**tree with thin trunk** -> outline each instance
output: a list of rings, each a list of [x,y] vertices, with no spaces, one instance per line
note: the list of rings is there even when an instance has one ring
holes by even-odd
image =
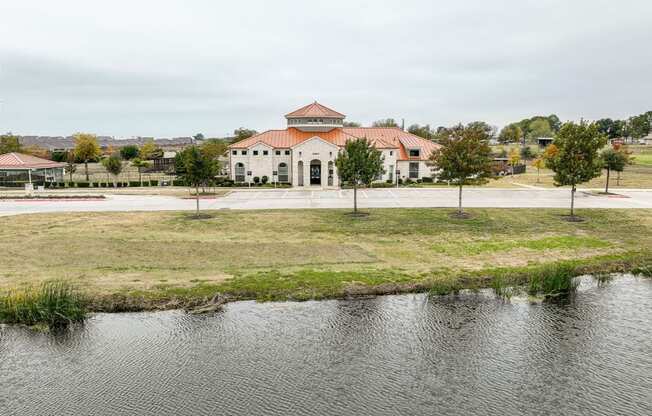
[[[486,133],[479,129],[461,126],[461,124],[449,130],[449,134],[440,140],[441,147],[434,152],[431,159],[439,170],[437,175],[439,180],[448,181],[457,185],[459,190],[457,217],[465,217],[462,206],[462,190],[464,185],[484,184],[493,176],[491,151]]]
[[[537,170],[537,183],[540,183],[540,170],[544,168],[545,168],[545,160],[543,156],[542,156],[535,158],[532,164]]]
[[[546,165],[555,173],[554,178],[555,186],[571,186],[570,220],[575,220],[574,201],[577,185],[588,181],[601,175],[603,163],[598,152],[607,142],[606,136],[600,133],[596,124],[582,121],[578,124],[573,122],[564,123],[553,141],[554,151],[546,152]]]
[[[86,181],[89,182],[88,161],[95,160],[100,157],[100,147],[98,143],[96,135],[87,133],[76,133],[74,136],[75,145],[74,152],[76,159],[82,161],[85,165],[85,173]]]
[[[609,190],[610,175],[611,171],[619,172],[623,171],[627,163],[627,155],[620,151],[611,148],[604,150],[601,154],[602,161],[603,163],[603,167],[606,171],[607,175],[606,176],[605,193],[608,194]]]
[[[115,153],[115,154],[103,159],[102,164],[108,172],[112,175],[114,188],[117,188],[117,178],[122,171],[123,166],[121,158],[119,154]]]
[[[184,181],[191,187],[195,189],[196,201],[196,218],[200,218],[199,207],[199,201],[200,197],[199,186],[206,186],[219,172],[219,162],[214,159],[209,155],[205,154],[196,146],[190,146],[177,154],[175,162],[177,176]]]
[[[73,179],[73,175],[75,172],[77,167],[75,163],[76,161],[74,152],[70,151],[66,151],[66,169],[69,175],[69,182],[72,183]]]
[[[141,187],[143,186],[142,175],[142,169],[145,168],[149,167],[151,164],[151,162],[143,160],[139,158],[136,158],[131,161],[132,166],[136,167],[138,172],[140,185]]]
[[[360,138],[355,140],[348,140],[344,147],[335,160],[335,166],[342,182],[352,186],[354,191],[354,214],[358,214],[357,205],[357,190],[360,185],[366,184],[370,184],[375,178],[384,173],[383,165],[384,159],[381,152],[374,148],[370,142],[365,138]]]
[[[508,159],[511,167],[511,175],[514,176],[514,170],[515,166],[519,164],[521,160],[521,158],[520,151],[516,148],[512,148],[509,153]]]

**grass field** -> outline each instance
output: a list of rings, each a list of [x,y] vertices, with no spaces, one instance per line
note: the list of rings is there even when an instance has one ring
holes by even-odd
[[[185,213],[79,213],[17,216],[0,218],[0,249],[3,267],[0,271],[0,290],[55,279],[73,282],[97,299],[95,310],[147,309],[196,303],[218,291],[238,299],[303,299],[341,296],[350,293],[453,289],[462,286],[487,285],[486,279],[501,274],[520,276],[541,265],[559,262],[602,268],[626,268],[650,259],[652,252],[652,210],[580,210],[587,222],[570,223],[560,219],[565,210],[525,209],[474,209],[470,220],[451,219],[447,209],[377,209],[367,218],[352,218],[343,210],[242,211],[214,212],[209,220],[195,220]]]

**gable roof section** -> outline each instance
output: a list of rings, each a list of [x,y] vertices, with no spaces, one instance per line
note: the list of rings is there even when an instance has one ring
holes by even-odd
[[[342,114],[322,105],[316,101],[285,115],[286,118],[301,117],[324,117],[345,118],[345,115]]]
[[[30,169],[53,168],[65,167],[66,164],[52,161],[40,158],[30,155],[12,152],[10,153],[0,155],[0,169]]]
[[[293,128],[281,130],[271,130],[264,132],[230,145],[230,149],[246,149],[260,142],[275,148],[290,148],[300,143],[316,136],[338,146],[344,146],[346,141],[361,138],[367,138],[377,149],[399,149],[398,160],[424,160],[429,158],[430,154],[440,146],[435,143],[404,131],[398,128],[388,128],[363,127],[359,128],[338,128],[325,132],[306,132]],[[422,155],[418,158],[409,158],[405,148],[422,148]]]

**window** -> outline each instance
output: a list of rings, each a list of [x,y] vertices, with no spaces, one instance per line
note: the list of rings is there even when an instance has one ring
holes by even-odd
[[[232,153],[232,155],[237,155],[237,151],[235,150],[233,150]]]
[[[290,150],[285,150],[285,155],[290,155]]]
[[[280,163],[278,166],[278,181],[284,183],[285,183],[289,182],[288,171],[288,167],[286,163]]]
[[[253,153],[254,156],[257,156],[259,152],[256,150],[254,150]]]
[[[395,165],[389,165],[388,168],[388,181],[393,182],[394,166]]]
[[[281,155],[281,151],[280,150],[276,150],[275,153],[275,155]]]
[[[417,162],[411,162],[409,165],[409,178],[412,179],[417,179],[419,176],[419,163]]]
[[[390,150],[389,153],[390,156],[393,156],[393,151]]]
[[[246,150],[242,150],[241,153],[243,155],[247,155],[247,151]]]
[[[235,182],[244,182],[245,180],[245,168],[243,163],[237,163],[235,166]]]
[[[409,152],[409,157],[419,157],[420,155],[420,150],[418,149],[410,149]]]
[[[264,156],[267,156],[268,155],[268,151],[266,150],[264,150],[263,153]]]

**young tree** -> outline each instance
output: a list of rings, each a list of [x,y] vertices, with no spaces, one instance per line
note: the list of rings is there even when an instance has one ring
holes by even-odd
[[[513,177],[514,174],[514,167],[519,164],[521,160],[520,151],[516,148],[512,148],[509,153],[508,159],[511,167],[511,171]]]
[[[143,183],[142,178],[142,169],[145,168],[149,167],[152,163],[148,161],[145,161],[139,158],[136,158],[131,161],[132,166],[136,167],[139,175],[139,180],[141,188]]]
[[[69,175],[69,182],[72,183],[73,179],[73,175],[75,172],[77,167],[75,161],[76,163],[76,158],[74,152],[72,151],[67,151],[65,157],[66,169]]]
[[[438,174],[439,179],[450,181],[458,185],[459,191],[459,201],[457,215],[461,217],[464,215],[462,207],[462,190],[464,185],[479,184],[486,183],[492,175],[492,165],[491,150],[482,131],[476,129],[464,128],[461,124],[450,130],[450,134],[439,143],[443,146],[433,153],[431,159],[440,170]]]
[[[15,152],[21,152],[21,145],[18,136],[16,136],[11,133],[8,133],[0,136],[0,154]]]
[[[137,146],[135,145],[129,145],[122,147],[120,150],[120,156],[125,160],[131,160],[139,156],[139,150]]]
[[[142,145],[139,150],[139,156],[141,160],[150,160],[154,159],[163,155],[163,151],[160,147],[155,144],[154,140],[149,140]]]
[[[123,165],[122,160],[118,154],[114,154],[106,158],[102,159],[102,164],[109,173],[113,175],[113,182],[114,188],[117,188],[117,179],[118,175],[122,172]]]
[[[607,172],[605,189],[605,193],[609,193],[609,189],[610,173],[612,171],[618,172],[622,172],[627,164],[628,156],[623,152],[611,148],[604,150],[601,154],[602,161],[603,163],[603,167]]]
[[[219,162],[209,157],[202,152],[198,146],[190,146],[177,154],[175,162],[177,166],[177,175],[190,186],[195,188],[196,196],[196,217],[199,218],[199,187],[205,185],[219,173]]]
[[[546,167],[545,163],[545,159],[544,156],[538,156],[532,163],[532,164],[537,170],[537,183],[540,183],[540,170]]]
[[[354,213],[357,213],[357,189],[360,185],[370,183],[379,175],[384,174],[383,163],[384,159],[381,152],[374,148],[366,138],[361,138],[354,140],[348,140],[342,150],[338,155],[335,161],[335,166],[342,181],[353,187],[354,191]]]
[[[583,122],[577,124],[573,122],[567,122],[562,125],[553,142],[553,151],[547,153],[546,165],[555,172],[554,179],[556,186],[571,186],[571,202],[570,211],[571,219],[575,219],[574,206],[574,199],[577,185],[588,181],[601,175],[602,161],[598,152],[606,143],[606,137],[600,133],[596,124]]]
[[[75,146],[74,151],[76,159],[82,161],[85,166],[85,173],[86,181],[89,182],[88,165],[88,161],[95,160],[100,156],[100,148],[96,137],[94,134],[84,133],[76,133],[74,136]]]

